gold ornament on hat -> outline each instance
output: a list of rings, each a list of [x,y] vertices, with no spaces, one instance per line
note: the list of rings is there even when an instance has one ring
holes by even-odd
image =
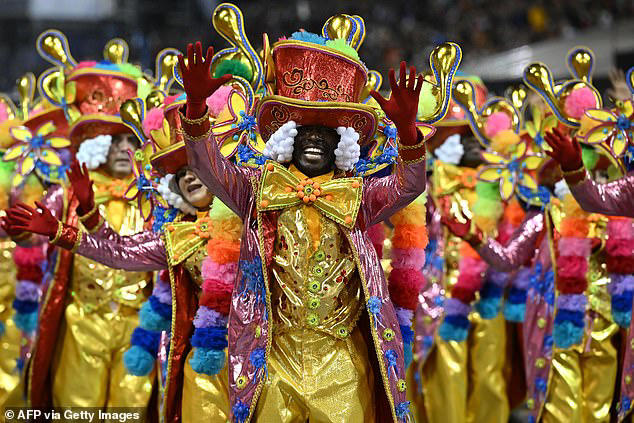
[[[77,61],[72,57],[68,41],[65,35],[60,31],[53,29],[49,29],[39,35],[36,41],[36,47],[39,54],[48,61],[57,66],[67,69],[72,69],[77,65]]]
[[[333,40],[336,39],[343,39],[353,48],[358,51],[364,40],[366,35],[365,23],[362,17],[355,15],[339,14],[333,16],[328,19],[322,28],[322,36],[327,39]]]
[[[520,83],[521,84],[510,85],[505,91],[505,97],[509,99],[515,108],[522,113],[527,103],[529,90],[525,85]]]
[[[575,47],[568,52],[567,59],[567,66],[573,78],[581,80],[588,83],[592,83],[592,78],[594,67],[594,54],[588,47]]]
[[[128,45],[126,41],[120,38],[116,38],[107,42],[104,48],[103,53],[103,58],[115,64],[127,63],[129,54],[129,49]]]

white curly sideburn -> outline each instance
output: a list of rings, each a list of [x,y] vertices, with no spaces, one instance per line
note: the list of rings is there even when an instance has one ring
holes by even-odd
[[[269,139],[266,143],[262,154],[280,163],[286,163],[291,161],[294,148],[294,139],[297,134],[297,129],[298,125],[293,121],[289,121],[280,127]],[[360,157],[359,134],[351,127],[341,127],[335,129],[341,138],[335,150],[335,164],[338,169],[345,171],[353,170]]]

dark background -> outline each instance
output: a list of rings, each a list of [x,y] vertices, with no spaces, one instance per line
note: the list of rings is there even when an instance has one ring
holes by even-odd
[[[614,23],[634,17],[634,0],[554,0],[548,1],[508,0],[354,0],[290,0],[235,1],[244,14],[248,36],[256,49],[261,46],[261,32],[267,32],[273,41],[300,28],[318,33],[326,19],[335,13],[359,14],[366,20],[367,37],[359,53],[370,69],[376,69],[386,75],[388,69],[404,59],[420,67],[426,66],[428,53],[434,45],[449,40],[459,43],[463,49],[464,61],[539,41],[560,38],[574,38],[576,33],[593,28],[604,28],[607,32]],[[4,66],[0,75],[0,91],[13,93],[15,79],[29,70],[37,74],[51,66],[37,55],[34,45],[38,34],[48,28],[58,28],[69,37],[72,53],[76,60],[100,59],[103,46],[110,38],[123,37],[130,45],[130,61],[142,65],[144,69],[153,69],[154,55],[163,47],[175,47],[183,50],[188,43],[199,39],[219,49],[227,46],[211,26],[211,14],[218,2],[206,0],[104,0],[112,12],[93,16],[89,8],[81,17],[60,16],[69,11],[84,9],[89,2],[66,0],[0,0],[0,62]],[[52,18],[36,13],[43,1],[58,6],[59,16]],[[614,59],[624,69],[634,64],[633,54],[627,52]],[[500,91],[508,81],[495,81],[490,84],[494,91]],[[604,76],[595,81],[600,88],[607,83]]]

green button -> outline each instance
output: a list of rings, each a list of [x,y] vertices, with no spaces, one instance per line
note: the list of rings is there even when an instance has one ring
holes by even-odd
[[[399,379],[397,383],[397,385],[399,392],[403,392],[407,389],[407,385],[405,380],[401,379]]]
[[[394,339],[394,336],[395,334],[393,330],[388,328],[383,331],[383,337],[386,341],[390,341]]]
[[[321,289],[321,283],[317,281],[310,281],[308,285],[308,290],[313,293],[318,293]]]
[[[317,250],[314,255],[313,258],[318,261],[321,261],[325,259],[325,252],[322,250]]]
[[[317,265],[313,267],[312,271],[314,275],[318,275],[319,276],[323,274],[323,268],[320,266]]]
[[[239,376],[236,381],[236,386],[238,389],[242,389],[246,386],[247,382],[247,378],[244,376]]]
[[[314,313],[309,313],[311,314],[308,314],[306,319],[309,326],[313,326],[313,327],[319,324],[319,319],[318,315]]]
[[[315,309],[319,307],[320,306],[320,302],[319,298],[311,298],[308,303],[308,308],[313,309]]]
[[[349,333],[347,328],[342,326],[338,328],[336,333],[338,337],[343,338],[347,337]]]

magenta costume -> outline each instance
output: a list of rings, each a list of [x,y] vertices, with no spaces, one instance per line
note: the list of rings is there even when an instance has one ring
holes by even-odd
[[[229,321],[229,341],[228,356],[230,397],[233,416],[239,415],[247,420],[253,415],[265,379],[264,372],[259,372],[250,359],[252,353],[268,355],[272,344],[271,311],[268,268],[271,263],[276,230],[277,212],[258,212],[256,201],[262,170],[242,168],[232,164],[222,156],[215,140],[211,138],[204,141],[186,141],[189,164],[211,191],[244,221],[240,255],[240,264],[233,295]],[[406,393],[398,387],[398,380],[404,377],[403,345],[398,322],[389,294],[385,277],[374,248],[366,232],[369,227],[386,219],[419,196],[426,188],[425,161],[412,164],[397,163],[393,173],[387,177],[366,179],[363,183],[363,191],[357,219],[352,230],[339,226],[355,252],[356,264],[367,301],[369,297],[380,299],[380,312],[366,306],[369,324],[359,323],[369,348],[374,342],[375,354],[370,355],[378,382],[379,378],[386,389],[377,387],[377,421],[404,419],[408,411]],[[375,328],[377,324],[393,330],[396,336],[391,343],[376,334]],[[254,382],[239,388],[236,382],[241,375]],[[386,391],[387,397],[378,393]]]
[[[571,177],[566,177],[571,192],[576,200],[585,211],[613,216],[634,217],[634,174],[631,173],[615,181],[603,184],[595,182],[586,171],[585,176],[582,180],[575,183]]]

